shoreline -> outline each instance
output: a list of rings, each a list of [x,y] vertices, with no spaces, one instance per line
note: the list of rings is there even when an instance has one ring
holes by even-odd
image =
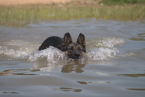
[[[73,2],[74,3],[89,4],[90,4],[98,5],[98,3],[103,0],[94,0],[96,1],[92,0],[40,0],[42,1],[38,0],[23,0],[25,1],[19,0],[2,0],[4,1],[1,0],[0,2],[0,6],[13,6],[28,5],[39,5],[39,4],[41,5],[45,4],[43,5],[52,4],[56,4],[63,3],[61,4],[72,3]]]
[[[32,23],[39,21],[59,20],[76,20],[81,18],[84,19],[88,19],[93,18],[97,19],[114,20],[119,20],[123,21],[130,20],[134,21],[137,20],[141,20],[141,21],[145,20],[145,8],[144,4],[136,4],[120,5],[116,5],[110,6],[104,5],[97,3],[102,0],[98,0],[96,1],[90,0],[86,0],[84,3],[84,0],[79,0],[81,2],[78,2],[78,0],[75,0],[72,2],[72,0],[65,0],[67,1],[71,1],[71,2],[62,3],[46,4],[37,4],[36,2],[32,4],[20,5],[14,6],[15,5],[4,6],[0,5],[0,25],[20,25]],[[60,0],[56,0],[57,2],[60,1]],[[15,0],[10,0],[13,1],[17,1]],[[32,1],[34,1],[33,0],[29,0]],[[9,0],[5,0],[7,1]],[[51,0],[53,1],[55,0]]]

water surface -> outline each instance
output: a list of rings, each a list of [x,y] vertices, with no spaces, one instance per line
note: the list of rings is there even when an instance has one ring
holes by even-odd
[[[113,97],[123,97],[121,96],[130,97],[144,97],[145,93],[145,28],[145,24],[142,24],[138,21],[130,21],[124,22],[108,20],[98,20],[90,19],[92,20],[84,21],[80,20],[60,21],[43,22],[36,24],[30,24],[23,27],[12,27],[0,26],[0,97],[36,97],[40,96],[59,97],[98,97],[102,96]],[[70,60],[66,60],[64,53],[53,47],[47,49],[42,51],[38,51],[37,49],[46,38],[50,36],[58,36],[63,37],[66,32],[70,32],[73,40],[75,42],[80,32],[85,35],[86,39],[87,52],[84,57],[80,60],[76,61]]]

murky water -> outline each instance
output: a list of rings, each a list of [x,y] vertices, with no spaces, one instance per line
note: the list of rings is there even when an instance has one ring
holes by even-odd
[[[98,97],[102,96],[111,97],[145,97],[145,24],[142,24],[138,21],[129,21],[125,22],[100,20],[97,21],[92,19],[88,21],[77,20],[69,21],[52,21],[48,23],[43,22],[38,24],[30,24],[21,28],[0,26],[0,97],[47,97]],[[70,32],[73,40],[76,41],[79,33],[83,33],[86,38],[87,52],[83,59],[77,61],[67,60],[65,58],[64,53],[60,51],[55,48],[51,47],[45,50],[39,52],[37,50],[40,45],[47,37],[52,36],[58,36],[63,37],[66,32]]]

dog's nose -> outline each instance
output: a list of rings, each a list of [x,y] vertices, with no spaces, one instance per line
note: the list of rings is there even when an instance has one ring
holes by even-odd
[[[75,56],[79,57],[81,55],[79,53],[75,53]]]

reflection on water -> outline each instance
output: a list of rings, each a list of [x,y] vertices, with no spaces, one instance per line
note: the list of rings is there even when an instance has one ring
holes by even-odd
[[[21,69],[15,70],[17,69],[13,69],[11,70],[5,70],[2,72],[0,72],[0,76],[11,75],[37,75],[35,74],[31,74],[26,72],[26,71],[30,69]],[[25,73],[18,73],[20,72],[24,72]],[[17,73],[16,74],[16,72],[17,72]]]
[[[89,84],[86,82],[80,81],[76,81],[80,84]]]
[[[137,36],[131,38],[131,40],[138,41],[145,41],[145,33],[141,33],[137,34]]]
[[[105,83],[109,83],[111,82],[99,81],[95,81],[89,82],[77,81],[79,84],[89,84],[93,83],[91,84],[98,83],[103,83],[101,84]]]
[[[2,92],[5,94],[19,94],[21,93],[15,92]]]
[[[77,92],[81,92],[83,90],[79,89],[75,89],[62,87],[60,89],[61,91],[70,92],[70,91]]]
[[[131,77],[145,77],[145,74],[118,74],[118,76],[122,76]]]
[[[129,97],[144,97],[145,93],[145,84],[144,86],[145,78],[145,44],[144,40],[145,34],[145,24],[141,24],[137,21],[129,21],[125,22],[115,21],[108,20],[108,21],[92,19],[88,21],[75,20],[67,21],[54,21],[49,23],[31,24],[26,27],[20,28],[4,27],[0,26],[0,97],[14,97],[18,96],[27,97],[44,97],[71,97],[72,95],[76,97],[95,97],[99,96],[116,97],[120,96]],[[76,41],[79,33],[83,33],[86,38],[86,45],[87,51],[84,57],[80,60],[74,60],[68,59],[67,61],[65,54],[61,51],[53,47],[50,47],[42,51],[38,51],[38,48],[45,39],[50,36],[58,36],[63,37],[65,32],[70,32],[72,39]]]
[[[132,37],[131,40],[140,41],[145,41],[145,38],[139,37]]]
[[[77,73],[80,73],[85,72],[81,69],[86,66],[84,65],[86,64],[79,64],[75,65],[64,65],[62,68],[61,72],[66,73],[68,73],[74,71]]]
[[[131,90],[138,91],[145,91],[145,88],[142,89],[138,88],[127,88],[127,90]]]

